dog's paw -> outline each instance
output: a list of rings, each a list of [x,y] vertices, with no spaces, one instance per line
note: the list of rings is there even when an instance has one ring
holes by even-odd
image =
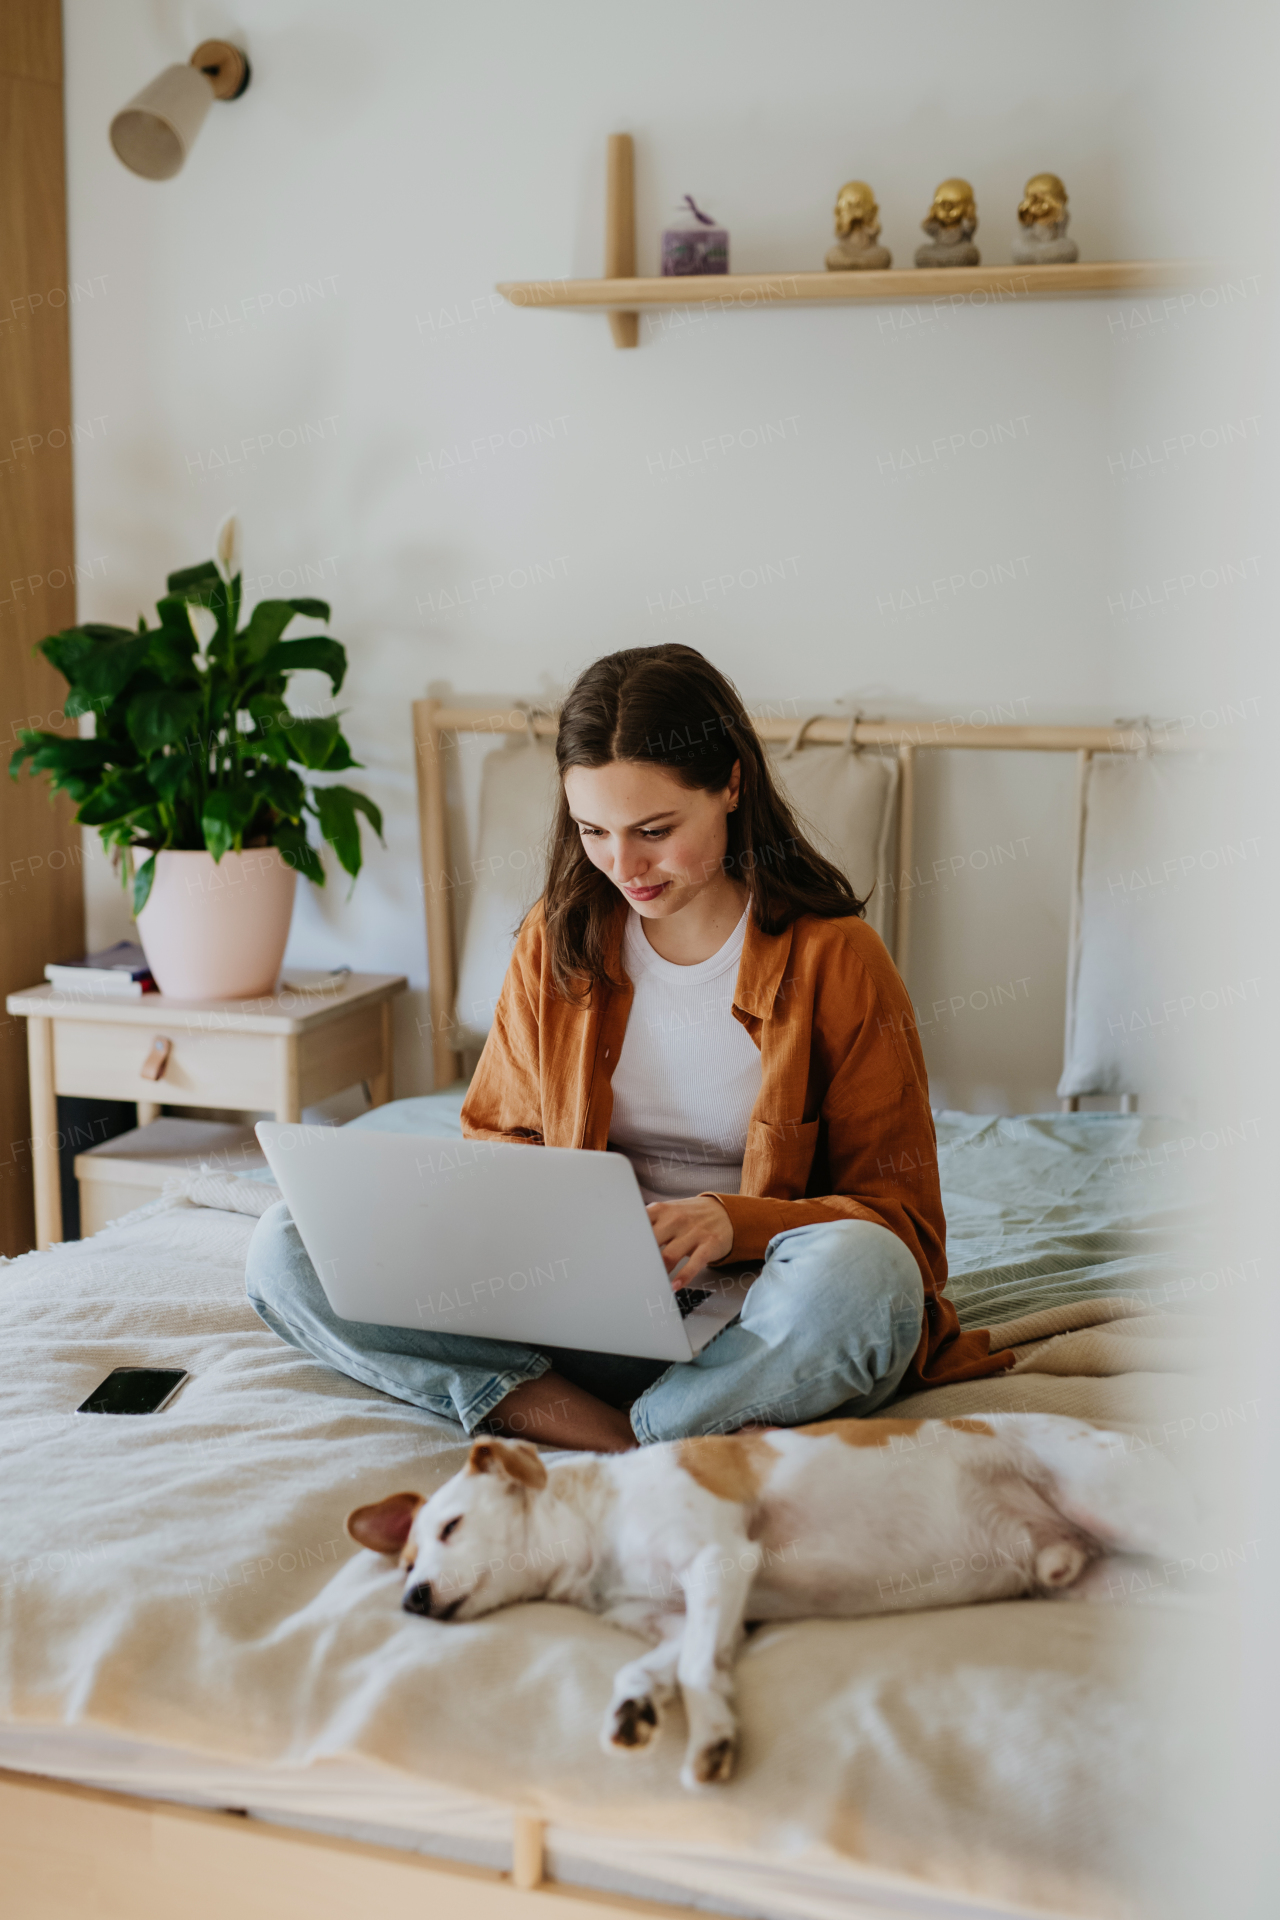
[[[681,1773],[681,1782],[687,1788],[694,1789],[698,1787],[725,1783],[733,1776],[737,1755],[737,1734],[730,1734],[721,1737],[689,1753]]]
[[[649,1696],[626,1698],[612,1708],[605,1724],[602,1743],[607,1751],[614,1749],[637,1750],[646,1746],[654,1739],[659,1727],[659,1716],[654,1700]]]
[[[1088,1556],[1077,1544],[1066,1541],[1059,1541],[1043,1548],[1036,1554],[1035,1567],[1036,1580],[1044,1589],[1057,1590],[1069,1587],[1077,1581],[1087,1565]]]

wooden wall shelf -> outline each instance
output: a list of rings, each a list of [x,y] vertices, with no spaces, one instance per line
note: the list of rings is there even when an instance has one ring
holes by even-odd
[[[997,305],[1024,299],[1148,291],[1202,282],[1215,268],[1204,262],[1091,262],[1033,267],[909,268],[875,272],[795,272],[638,278],[635,274],[633,155],[631,135],[609,136],[606,203],[606,278],[500,282],[496,290],[515,306],[604,311],[608,315],[616,346],[637,346],[639,310],[711,304],[725,310],[747,310],[787,303],[816,305],[949,299],[973,306]]]

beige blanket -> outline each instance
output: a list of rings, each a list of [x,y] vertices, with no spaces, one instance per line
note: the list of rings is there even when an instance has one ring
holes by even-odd
[[[85,1242],[13,1262],[0,1273],[0,1635],[0,1722],[97,1729],[245,1762],[301,1765],[347,1756],[467,1788],[568,1824],[837,1866],[842,1861],[998,1902],[1092,1917],[1175,1910],[1191,1884],[1179,1834],[1163,1697],[1171,1674],[1195,1673],[1216,1574],[1191,1565],[1129,1571],[1106,1604],[1025,1602],[851,1622],[820,1621],[769,1627],[751,1637],[738,1668],[744,1744],[740,1776],[729,1788],[691,1797],[677,1785],[678,1739],[633,1758],[604,1758],[595,1743],[613,1672],[635,1649],[626,1634],[574,1610],[534,1604],[470,1625],[439,1625],[400,1612],[397,1576],[343,1536],[347,1510],[402,1485],[429,1491],[466,1458],[460,1432],[312,1362],[274,1338],[245,1303],[242,1270],[253,1218],[168,1199]],[[1135,1314],[1127,1302],[1096,1301],[1010,1324],[999,1337],[1020,1355],[1007,1377],[915,1396],[894,1411],[941,1415],[1002,1407],[1045,1408],[1117,1425],[1193,1467],[1226,1457],[1225,1403],[1201,1371],[1209,1330],[1184,1317]],[[70,1411],[113,1365],[180,1363],[194,1376],[170,1410],[149,1419],[93,1420]],[[1197,1709],[1182,1695],[1178,1724]]]

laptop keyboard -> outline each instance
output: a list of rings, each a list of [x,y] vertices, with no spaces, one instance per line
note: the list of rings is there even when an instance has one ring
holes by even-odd
[[[695,1288],[680,1288],[675,1290],[674,1297],[682,1317],[687,1317],[704,1301],[710,1297],[710,1290]]]

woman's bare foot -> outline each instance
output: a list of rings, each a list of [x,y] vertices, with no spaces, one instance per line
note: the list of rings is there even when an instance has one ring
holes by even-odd
[[[605,1452],[625,1451],[637,1445],[627,1413],[614,1408],[550,1370],[538,1378],[518,1385],[493,1409],[487,1420],[505,1435],[550,1446]]]

